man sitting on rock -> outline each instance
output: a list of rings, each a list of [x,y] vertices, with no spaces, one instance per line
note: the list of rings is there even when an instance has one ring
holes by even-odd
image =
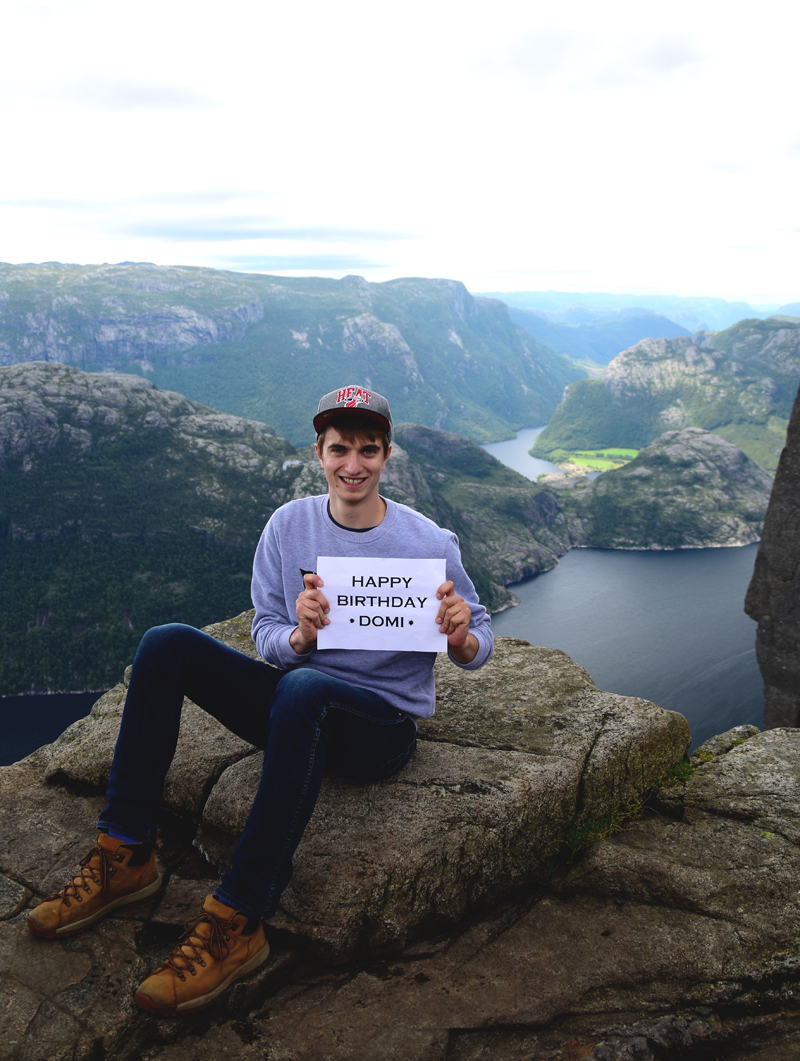
[[[96,845],[82,861],[80,870],[64,888],[31,911],[27,924],[37,936],[60,939],[84,929],[115,909],[154,895],[163,887],[154,852],[162,788],[176,749],[183,700],[185,695],[243,739],[265,750],[261,781],[229,868],[165,963],[139,986],[135,1001],[156,1015],[180,1015],[200,1008],[267,961],[269,950],[262,922],[272,916],[292,873],[292,857],[314,809],[325,768],[354,781],[373,782],[395,773],[411,759],[416,743],[416,718],[430,716],[434,709],[433,653],[317,649],[318,632],[330,622],[322,580],[315,572],[318,556],[445,559],[447,580],[438,588],[436,623],[452,662],[463,668],[479,668],[490,658],[493,644],[489,620],[462,565],[456,536],[416,512],[379,495],[379,480],[391,452],[392,418],[387,400],[363,387],[347,387],[323,396],[313,421],[317,436],[316,451],[328,484],[328,494],[292,501],[275,512],[264,530],[255,555],[252,585],[254,642],[271,668],[186,625],[172,624],[147,631],[135,657]]]

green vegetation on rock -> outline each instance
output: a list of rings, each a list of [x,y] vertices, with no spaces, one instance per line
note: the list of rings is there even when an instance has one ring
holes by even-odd
[[[201,627],[248,608],[252,556],[264,525],[275,508],[292,498],[325,492],[326,485],[311,447],[299,453],[267,425],[216,412],[136,377],[110,373],[87,374],[65,365],[36,362],[0,368],[0,572],[0,693],[100,688],[116,682],[148,626],[177,620]],[[418,509],[461,534],[464,562],[489,609],[498,610],[515,600],[505,585],[554,566],[571,542],[554,493],[509,470],[468,439],[416,425],[398,425],[396,447],[385,474],[384,493]]]
[[[294,449],[264,425],[221,415],[135,377],[84,373],[66,366],[35,363],[0,369],[0,470],[3,486],[0,508],[0,692],[104,687],[116,681],[146,628],[172,620],[202,626],[248,606],[251,558],[266,518],[288,495],[299,468],[283,465]]]
[[[549,455],[549,461],[561,465],[573,465],[599,471],[606,471],[621,467],[637,456],[638,450],[611,447],[606,449],[590,450],[565,450],[559,449],[551,451]],[[534,455],[532,449],[530,454]]]
[[[567,383],[583,373],[510,320],[506,306],[495,300],[473,298],[461,283],[448,280],[402,279],[376,284],[353,275],[340,280],[243,274],[200,268],[132,264],[91,266],[49,264],[25,266],[0,265],[0,365],[40,359],[70,364],[87,371],[111,371],[144,375],[163,387],[225,412],[266,422],[296,445],[313,441],[308,414],[310,400],[345,383],[364,382],[391,397],[395,418],[459,432],[480,442],[508,438],[519,427],[548,421]]]
[[[589,481],[578,476],[562,481],[561,504],[571,523],[575,544],[598,548],[655,549],[741,545],[759,540],[772,483],[767,472],[730,443],[696,427],[665,433],[626,465]]]
[[[586,379],[572,383],[547,428],[538,436],[532,452],[546,458],[557,451],[589,450],[608,447],[643,448],[667,430],[691,426],[711,431],[733,443],[768,470],[775,471],[783,443],[800,370],[800,318],[772,317],[765,320],[744,320],[722,332],[702,332],[690,338],[644,340],[615,358],[606,369],[602,380]]]

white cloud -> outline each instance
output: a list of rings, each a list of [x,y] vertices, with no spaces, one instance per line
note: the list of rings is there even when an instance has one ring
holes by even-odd
[[[787,301],[800,297],[794,236],[781,231],[800,226],[800,149],[793,112],[800,81],[792,36],[785,31],[789,0],[766,0],[755,21],[714,0],[675,0],[668,10],[626,0],[521,6],[508,0],[409,0],[402,8],[359,0],[283,5],[141,0],[134,10],[92,0],[12,5],[5,22],[8,47],[0,75],[6,165],[0,177],[0,221],[5,260],[146,260],[216,265],[222,260],[328,272],[358,268],[379,279],[408,274],[455,276],[480,289],[574,286],[627,290],[646,287],[691,294],[749,290]]]
[[[61,86],[51,85],[47,93],[40,97],[64,103],[73,103],[79,106],[118,111],[137,109],[162,109],[205,108],[219,106],[218,102],[205,93],[178,85],[153,81],[96,77],[69,82]]]

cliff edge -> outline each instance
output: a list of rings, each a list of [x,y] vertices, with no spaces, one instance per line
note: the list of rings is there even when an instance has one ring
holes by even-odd
[[[768,508],[753,575],[746,598],[745,610],[758,624],[756,647],[757,657],[763,678],[765,699],[764,720],[766,727],[800,726],[800,392],[798,392],[789,422],[786,444],[782,452]]]
[[[6,1061],[214,1061],[225,1055],[245,1061],[651,1061],[667,1057],[778,1061],[800,1045],[800,962],[795,929],[800,911],[800,731],[742,726],[710,740],[688,760],[680,759],[690,739],[684,718],[643,701],[598,691],[589,675],[561,652],[500,637],[495,659],[479,673],[440,668],[436,716],[421,727],[418,755],[396,779],[369,787],[328,780],[296,859],[296,874],[269,931],[273,958],[253,979],[240,983],[208,1010],[174,1022],[151,1018],[132,1003],[134,986],[170,951],[199,900],[214,888],[219,870],[201,852],[223,865],[245,812],[261,755],[187,702],[178,751],[168,778],[159,857],[170,881],[163,899],[122,909],[82,935],[55,941],[35,939],[24,925],[26,909],[62,883],[92,840],[125,690],[117,686],[58,740],[0,774],[0,1056]],[[247,614],[208,629],[213,635],[253,655]]]

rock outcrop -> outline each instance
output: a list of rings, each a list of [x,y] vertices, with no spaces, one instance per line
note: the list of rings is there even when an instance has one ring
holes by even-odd
[[[773,482],[767,472],[733,444],[699,428],[686,428],[665,433],[627,464],[588,482],[584,477],[569,476],[549,482],[558,489],[563,510],[570,517],[574,545],[598,548],[649,549],[700,548],[747,545],[759,540]]]
[[[326,492],[327,486],[311,446],[299,453],[267,425],[213,411],[137,376],[84,372],[60,363],[33,362],[0,369],[0,464],[4,486],[0,506],[0,685],[5,693],[107,687],[116,682],[146,628],[168,618],[199,626],[248,606],[252,556],[264,525],[276,507],[293,498]],[[384,492],[460,533],[465,564],[490,611],[508,607],[516,599],[506,584],[552,568],[570,546],[569,529],[553,492],[507,469],[469,439],[428,428],[399,424],[395,449],[383,480]]]
[[[354,275],[340,280],[246,274],[204,268],[163,266],[133,262],[95,266],[58,264],[0,265],[0,366],[35,360],[65,363],[84,370],[146,374],[157,384],[229,413],[268,422],[297,446],[313,441],[306,395],[326,393],[333,385],[361,381],[391,396],[395,417],[455,431],[484,442],[507,437],[520,425],[547,422],[567,382],[583,373],[510,320],[506,306],[495,300],[473,298],[461,283],[450,280],[399,279],[376,285]]]
[[[576,821],[597,818],[641,796],[680,758],[690,739],[685,719],[638,699],[598,692],[589,675],[558,650],[533,648],[524,642],[500,638],[494,659],[478,672],[459,672],[442,659],[437,664],[437,714],[420,724],[418,752],[406,770],[379,785],[359,786],[327,778],[318,808],[296,854],[294,878],[284,896],[275,925],[302,939],[328,961],[341,961],[362,950],[380,954],[403,946],[409,937],[439,924],[457,922],[470,909],[538,877]],[[164,807],[178,818],[200,823],[198,844],[217,866],[224,866],[242,829],[261,770],[262,755],[188,702],[176,755],[167,779]],[[88,717],[72,725],[47,751],[46,781],[76,790],[105,788],[124,699],[124,685],[102,696]],[[249,635],[250,612],[209,630],[254,657]]]
[[[767,727],[800,725],[800,391],[793,410],[765,521],[763,534],[745,604],[746,611],[758,624],[756,647],[757,657],[763,678],[765,699],[764,720]]]
[[[547,428],[536,439],[534,454],[545,457],[563,451],[619,447],[642,448],[667,431],[693,426],[714,432],[744,450],[754,460],[771,472],[777,467],[800,371],[800,318],[776,316],[762,320],[745,320],[721,332],[700,332],[690,338],[646,339],[618,355],[608,365],[601,380],[580,380],[570,386]]]
[[[389,957],[499,905],[535,895],[555,864],[570,829],[635,804],[659,783],[683,754],[690,740],[685,719],[641,700],[597,691],[589,675],[558,650],[534,648],[515,639],[499,639],[496,658],[479,672],[463,672],[440,664],[437,714],[421,726],[418,752],[407,768],[390,781],[363,787],[327,778],[318,805],[295,858],[295,874],[272,926],[277,959],[252,985],[242,985],[224,1005],[245,1010],[274,986],[288,965],[312,958],[336,965]],[[6,996],[18,1000],[6,1018],[5,1039],[16,1043],[8,1058],[27,1058],[46,1047],[49,1061],[86,1056],[101,1043],[105,1057],[121,1057],[159,1036],[159,1023],[135,1011],[130,996],[146,965],[170,947],[178,927],[226,861],[246,813],[261,756],[187,703],[178,752],[167,782],[165,840],[161,856],[173,878],[161,906],[150,902],[109,920],[96,932],[47,945],[28,936],[23,910],[64,881],[92,836],[125,691],[121,687],[102,697],[89,716],[70,727],[59,740],[0,773],[0,791],[5,813],[0,824],[0,900],[6,920],[0,927],[0,963]],[[252,656],[246,615],[209,630]],[[198,856],[199,848],[214,858],[214,868]]]
[[[295,880],[271,931],[271,964],[204,1012],[181,1021],[158,1021],[134,1008],[133,987],[175,943],[180,926],[214,884],[214,872],[190,845],[205,798],[203,836],[235,828],[259,752],[216,744],[213,732],[202,736],[215,751],[191,771],[186,760],[173,772],[160,858],[172,877],[163,900],[125,909],[81,935],[60,942],[35,939],[24,926],[25,908],[64,881],[92,837],[91,823],[103,803],[94,786],[104,773],[114,708],[109,701],[51,746],[0,772],[0,972],[2,1056],[8,1060],[215,1061],[219,1056],[278,1061],[454,1061],[654,1061],[665,1057],[787,1060],[800,1042],[797,878],[800,873],[800,731],[739,727],[708,742],[677,769],[665,770],[689,741],[683,720],[643,702],[597,692],[589,676],[561,653],[501,638],[495,667],[472,673],[441,670],[437,714],[421,729],[420,754],[396,783],[360,788],[328,782],[297,858]],[[213,630],[236,647],[247,647],[245,618]],[[603,812],[626,802],[630,824]],[[187,731],[180,755],[191,754]]]
[[[0,506],[0,683],[4,693],[108,687],[116,683],[146,628],[168,617],[199,626],[247,607],[252,556],[265,521],[289,497],[300,467],[290,463],[295,449],[266,425],[213,411],[139,377],[86,372],[58,363],[33,362],[0,368],[0,468],[3,484]]]
[[[245,337],[247,324],[263,317],[263,305],[245,276],[211,270],[199,281],[196,269],[175,267],[166,269],[146,263],[81,267],[49,263],[41,265],[0,265],[3,313],[0,319],[0,364],[39,360],[61,362],[92,371],[115,369],[121,364],[138,363],[147,369],[150,357],[169,352],[182,353],[203,344]]]

